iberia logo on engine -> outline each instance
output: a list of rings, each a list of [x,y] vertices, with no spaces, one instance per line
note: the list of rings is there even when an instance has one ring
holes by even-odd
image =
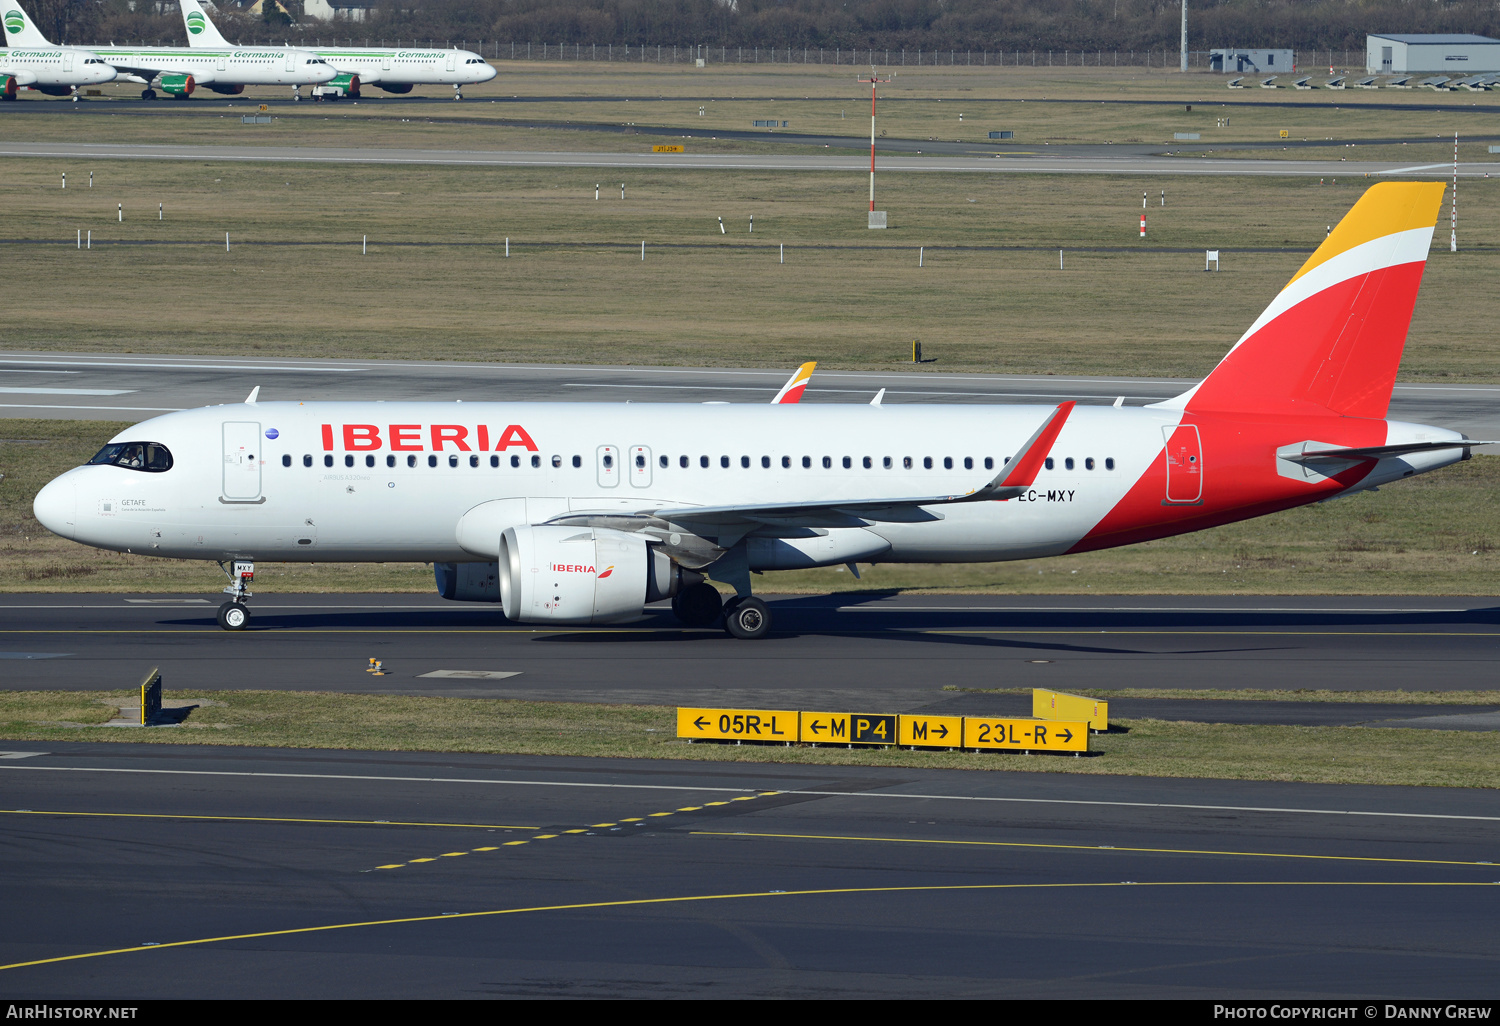
[[[552,564],[550,568],[553,572],[567,573],[580,573],[591,574],[595,573],[595,568],[590,565]],[[611,576],[615,565],[610,565],[596,575],[601,579]]]

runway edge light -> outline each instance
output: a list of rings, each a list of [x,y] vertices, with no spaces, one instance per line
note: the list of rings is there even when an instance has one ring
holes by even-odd
[[[1049,690],[1033,688],[1032,693],[1032,717],[1045,720],[1082,720],[1087,722],[1089,729],[1100,732],[1108,731],[1108,701]]]

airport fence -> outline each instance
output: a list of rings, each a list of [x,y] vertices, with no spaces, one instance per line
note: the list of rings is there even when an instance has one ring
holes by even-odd
[[[759,64],[788,65],[793,64],[871,66],[1094,67],[1138,67],[1174,70],[1181,64],[1178,50],[1117,51],[1089,50],[949,50],[798,47],[736,47],[703,45],[651,45],[527,42],[482,40],[475,42],[445,40],[442,46],[472,50],[492,60],[680,64]],[[1365,55],[1360,51],[1302,51],[1307,67],[1351,67],[1354,58],[1362,68]],[[328,45],[356,46],[437,47],[436,40],[334,38]],[[1209,51],[1190,51],[1189,68],[1208,69]],[[323,41],[305,39],[299,44],[316,49]]]

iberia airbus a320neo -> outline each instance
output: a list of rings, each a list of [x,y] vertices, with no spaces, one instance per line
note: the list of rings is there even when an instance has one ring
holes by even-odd
[[[35,515],[49,530],[98,548],[226,563],[231,582],[218,620],[228,630],[246,625],[254,561],[431,561],[446,599],[501,602],[506,619],[523,623],[588,624],[638,619],[646,604],[669,597],[680,620],[703,627],[720,619],[735,637],[762,637],[771,627],[766,605],[751,595],[751,572],[857,563],[1015,560],[1107,548],[1229,523],[1392,482],[1466,459],[1474,442],[1454,431],[1385,419],[1444,186],[1387,182],[1370,188],[1207,378],[1176,399],[1144,407],[912,405],[255,402],[177,412],[141,423],[117,436],[90,461],[50,482],[35,498]],[[736,589],[726,604],[704,576]],[[787,386],[799,396],[806,375]]]

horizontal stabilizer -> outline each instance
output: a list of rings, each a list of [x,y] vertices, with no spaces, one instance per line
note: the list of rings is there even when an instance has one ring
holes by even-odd
[[[1279,451],[1279,458],[1295,462],[1320,459],[1375,460],[1416,453],[1458,448],[1467,449],[1474,447],[1500,443],[1465,439],[1419,442],[1367,447],[1326,447],[1287,454]]]

